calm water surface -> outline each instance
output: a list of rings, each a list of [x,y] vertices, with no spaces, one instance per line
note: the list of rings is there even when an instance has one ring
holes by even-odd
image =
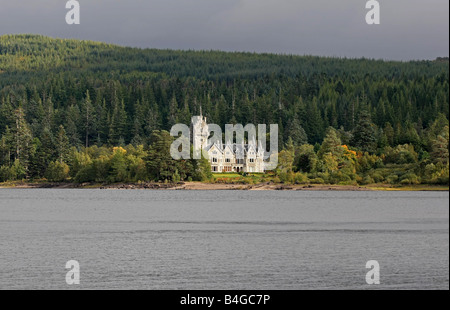
[[[65,263],[70,260],[78,260],[81,266],[81,285],[75,289],[375,289],[365,283],[366,261],[377,260],[381,266],[381,289],[449,289],[449,192],[285,192],[217,191],[129,191],[105,190],[0,189],[0,289],[74,289],[65,284]]]

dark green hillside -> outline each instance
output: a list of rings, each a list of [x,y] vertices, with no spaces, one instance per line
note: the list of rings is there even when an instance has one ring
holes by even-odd
[[[169,130],[175,122],[189,123],[190,117],[199,113],[200,103],[209,122],[223,125],[229,123],[279,123],[281,144],[299,147],[307,143],[314,145],[317,153],[329,127],[335,128],[340,142],[357,151],[381,156],[399,145],[411,145],[419,161],[433,156],[435,143],[448,124],[449,112],[449,75],[448,58],[441,58],[436,61],[394,62],[359,59],[344,59],[301,56],[203,51],[181,51],[127,48],[94,42],[56,39],[31,35],[0,35],[0,168],[9,169],[15,165],[22,167],[27,177],[43,177],[51,161],[69,162],[57,148],[107,147],[133,145],[143,145],[145,153],[154,142],[151,137],[154,130]],[[91,154],[93,158],[102,154]]]

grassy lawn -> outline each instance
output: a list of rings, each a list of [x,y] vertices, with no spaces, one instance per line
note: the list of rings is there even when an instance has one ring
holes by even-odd
[[[239,178],[242,176],[237,173],[213,173],[213,177],[216,178]]]

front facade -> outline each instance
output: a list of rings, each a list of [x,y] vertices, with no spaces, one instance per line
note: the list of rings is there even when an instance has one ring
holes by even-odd
[[[212,172],[223,173],[241,172],[250,173],[264,173],[264,152],[260,143],[259,148],[254,141],[253,143],[240,145],[228,143],[224,145],[220,143],[216,143],[207,150]]]

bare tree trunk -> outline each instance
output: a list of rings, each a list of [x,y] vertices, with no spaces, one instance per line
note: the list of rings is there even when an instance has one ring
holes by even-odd
[[[86,103],[86,148],[88,148],[89,144],[89,113],[88,106]]]

